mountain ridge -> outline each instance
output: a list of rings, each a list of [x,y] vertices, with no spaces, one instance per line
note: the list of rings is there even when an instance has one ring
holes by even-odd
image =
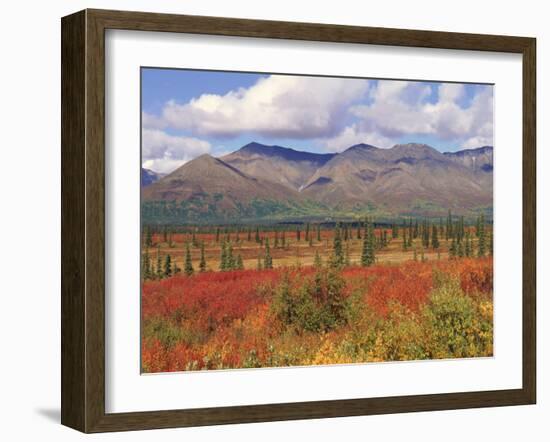
[[[374,210],[384,213],[429,215],[446,212],[448,208],[464,212],[492,206],[493,160],[493,148],[489,146],[455,152],[441,152],[428,145],[416,143],[398,144],[387,150],[363,143],[356,144],[339,153],[319,154],[301,151],[281,146],[269,146],[253,142],[218,159],[206,153],[185,164],[156,182],[143,188],[143,202],[172,201],[197,212],[193,216],[199,220],[201,211],[210,210],[213,218],[220,216],[225,219],[256,218],[285,217],[285,209],[294,216],[338,216],[343,213],[359,214]]]

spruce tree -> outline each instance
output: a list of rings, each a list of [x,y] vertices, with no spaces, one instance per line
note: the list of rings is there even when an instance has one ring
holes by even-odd
[[[313,297],[317,300],[322,300],[323,294],[323,283],[324,273],[323,264],[320,255],[316,250],[314,261],[314,267],[315,271],[314,278]]]
[[[164,269],[164,277],[168,278],[168,277],[172,276],[172,271],[171,258],[169,254],[166,254],[165,256]]]
[[[218,243],[220,238],[220,230],[218,226],[216,229],[215,239],[216,243]]]
[[[483,213],[480,217],[479,226],[478,252],[478,256],[481,257],[485,256],[486,252],[486,242],[485,221]]]
[[[457,244],[457,256],[461,258],[464,257],[464,250],[463,241],[461,241],[459,240]]]
[[[320,224],[317,224],[317,241],[320,242],[321,240],[321,228]]]
[[[372,266],[375,262],[375,240],[374,229],[372,221],[368,220],[366,224],[364,235],[363,244],[361,259],[361,266]]]
[[[273,269],[272,258],[270,254],[269,240],[270,239],[266,238],[265,243],[265,249],[264,264],[264,268],[267,269]]]
[[[186,247],[186,253],[185,258],[184,271],[187,276],[189,276],[193,275],[194,271],[194,269],[192,263],[191,254],[189,244],[187,244]]]
[[[336,266],[342,266],[344,263],[344,254],[343,250],[340,230],[340,226],[337,224],[335,229],[333,243],[333,250],[335,262]]]
[[[299,226],[297,226],[296,231],[296,239],[299,243],[301,239],[301,231]]]
[[[472,245],[471,241],[470,232],[468,231],[467,230],[465,240],[464,253],[466,257],[470,257],[472,255],[472,251],[471,246]]]
[[[368,228],[367,224],[365,224],[365,228],[364,230],[362,247],[361,260],[361,266],[365,267],[370,265],[369,255],[368,234]]]
[[[243,257],[239,254],[237,255],[236,264],[236,269],[241,270],[245,269],[244,268],[244,264],[242,258]]]
[[[260,243],[260,236],[259,227],[256,227],[255,236],[255,241],[256,243]]]
[[[229,270],[234,270],[235,268],[235,259],[233,255],[233,248],[231,242],[229,242],[226,251],[226,269]]]
[[[456,246],[456,242],[454,236],[452,238],[451,244],[449,248],[449,255],[450,259],[454,259],[455,258],[457,253]]]
[[[223,271],[227,270],[227,255],[226,244],[227,243],[223,242],[221,247],[220,258],[220,270]]]
[[[250,242],[251,240],[251,229],[252,228],[248,227],[247,232],[247,241]]]
[[[425,248],[429,248],[429,244],[430,234],[428,226],[427,221],[425,221],[423,222],[422,233],[422,246]]]
[[[158,279],[162,279],[163,275],[162,261],[161,259],[160,250],[160,246],[157,246],[157,256],[156,271],[157,275],[156,275]]]
[[[305,237],[305,241],[308,242],[310,241],[310,224],[308,223],[306,223]]]
[[[432,227],[432,248],[434,249],[438,249],[440,244],[439,245],[438,231],[437,226],[434,224]]]
[[[202,242],[201,245],[201,251],[199,267],[199,271],[202,273],[206,271],[206,266],[205,253],[204,242]]]

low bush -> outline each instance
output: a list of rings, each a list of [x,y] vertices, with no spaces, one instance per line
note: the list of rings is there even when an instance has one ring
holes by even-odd
[[[451,261],[411,262],[397,266],[385,265],[366,267],[333,268],[329,266],[303,267],[256,271],[209,272],[144,282],[142,296],[142,368],[147,372],[330,364],[492,356],[493,350],[492,262],[490,258],[465,258]]]

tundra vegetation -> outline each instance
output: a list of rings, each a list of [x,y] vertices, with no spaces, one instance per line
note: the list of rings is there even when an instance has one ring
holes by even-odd
[[[493,243],[492,226],[482,215],[468,221],[449,212],[448,216],[437,219],[402,218],[381,224],[370,218],[340,223],[301,223],[297,224],[210,226],[144,225],[142,232],[142,370],[148,373],[191,370],[270,367],[491,356],[493,352]]]

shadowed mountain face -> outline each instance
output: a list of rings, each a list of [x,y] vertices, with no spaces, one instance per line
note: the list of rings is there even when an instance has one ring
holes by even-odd
[[[142,167],[141,172],[141,187],[145,187],[157,181],[165,175],[163,175],[148,169]]]
[[[476,149],[467,149],[456,152],[447,152],[443,154],[450,160],[463,165],[470,169],[476,173],[487,173],[493,171],[493,146],[484,146]]]
[[[298,191],[305,185],[307,181],[315,172],[318,168],[322,166],[334,157],[334,154],[319,154],[299,151],[279,146],[267,146],[257,143],[250,143],[237,151],[223,157],[223,161],[235,167],[248,175],[279,183]]]
[[[278,146],[266,146],[256,143],[250,143],[237,151],[218,159],[205,155],[192,160],[170,174],[143,189],[143,201],[147,203],[170,202],[178,205],[179,216],[186,219],[213,221],[218,219],[229,220],[320,218],[358,215],[375,212],[389,215],[441,216],[450,208],[457,213],[466,213],[492,206],[493,190],[493,148],[489,146],[450,153],[441,153],[429,146],[421,144],[409,144],[397,145],[390,149],[382,149],[366,144],[357,144],[338,154],[318,154],[298,151]]]

